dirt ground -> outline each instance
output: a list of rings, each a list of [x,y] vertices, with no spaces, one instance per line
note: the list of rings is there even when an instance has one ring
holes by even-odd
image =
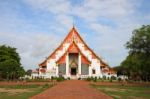
[[[33,92],[31,90],[27,89],[12,89],[0,88],[0,93],[8,93],[10,95],[14,95],[26,92]]]
[[[17,81],[19,82],[15,82],[9,81],[11,82],[0,82],[0,86],[4,86],[9,85],[7,86],[11,85],[9,86],[14,85],[42,85],[49,84],[56,85],[58,83],[56,82],[21,82]]]
[[[119,85],[123,85],[127,86],[125,85],[130,86],[150,86],[150,82],[139,82],[135,83],[134,81],[134,83],[130,83],[124,82],[125,83],[121,82],[92,82],[91,84],[99,85],[106,86]]]
[[[52,84],[57,85],[53,87],[48,89],[40,94],[39,94],[35,96],[31,97],[31,99],[112,99],[112,98],[105,94],[91,87],[89,84],[102,85],[108,86],[117,85],[122,85],[122,83],[114,82],[91,82],[75,80],[68,80],[70,81],[59,82],[61,83],[53,82],[0,82],[0,86],[15,85],[32,85],[36,84],[37,85]],[[32,91],[30,90],[25,90],[21,89],[15,90],[17,89],[11,90],[3,88],[0,88],[0,92],[6,92],[6,91],[10,94],[14,94],[18,93]],[[125,85],[130,86],[150,86],[150,83],[145,83],[145,82],[143,83],[125,83]]]
[[[33,99],[112,99],[111,97],[93,88],[89,85],[90,83],[86,81],[76,80],[70,80],[62,82],[55,86],[51,88],[50,88],[43,92],[39,94],[32,97],[30,98]]]

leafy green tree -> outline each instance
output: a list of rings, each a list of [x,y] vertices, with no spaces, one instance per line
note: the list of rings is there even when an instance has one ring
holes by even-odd
[[[112,68],[117,71],[117,76],[124,75],[129,75],[127,71],[128,69],[125,67],[117,66]]]
[[[31,76],[32,72],[32,70],[30,69],[26,71],[26,75]]]
[[[143,53],[147,55],[148,57],[150,53],[150,25],[145,26],[144,24],[141,28],[137,29],[136,28],[133,32],[133,35],[129,42],[127,42],[126,46],[130,51],[130,53],[139,53],[137,52],[142,53]]]
[[[21,65],[20,61],[20,57],[18,53],[16,52],[16,48],[13,48],[9,46],[1,45],[0,46],[0,75],[1,73],[0,78],[7,79],[17,79],[21,76],[23,76],[25,72],[22,66]]]
[[[126,68],[126,72],[128,72],[128,74],[132,79],[139,80],[150,80],[150,25],[145,26],[144,24],[141,28],[137,29],[136,28],[133,32],[132,38],[127,42],[126,47],[128,50],[129,48],[129,54],[126,59],[122,62],[121,66],[125,68]]]

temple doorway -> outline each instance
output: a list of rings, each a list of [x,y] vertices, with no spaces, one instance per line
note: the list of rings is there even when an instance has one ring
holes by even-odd
[[[76,75],[76,68],[71,68],[71,75]]]
[[[76,53],[69,53],[69,61],[70,73],[72,76],[76,76],[77,75],[78,65],[78,55],[80,54]]]

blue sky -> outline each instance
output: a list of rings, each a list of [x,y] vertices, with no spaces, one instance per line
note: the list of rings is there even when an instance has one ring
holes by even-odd
[[[68,33],[74,23],[76,27],[80,34],[90,47],[111,66],[116,66],[120,64],[125,58],[128,54],[128,50],[125,49],[125,44],[131,37],[133,30],[140,27],[141,25],[145,25],[149,24],[150,20],[150,1],[148,0],[88,0],[0,0],[0,44],[4,44],[16,47],[21,57],[21,62],[25,69],[33,69],[38,68],[38,64],[43,60],[55,49]]]

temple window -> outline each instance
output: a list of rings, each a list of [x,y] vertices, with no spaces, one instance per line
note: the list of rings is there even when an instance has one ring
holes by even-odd
[[[42,68],[46,68],[46,66],[42,66]]]
[[[92,69],[92,74],[96,74],[96,73],[95,69]]]

